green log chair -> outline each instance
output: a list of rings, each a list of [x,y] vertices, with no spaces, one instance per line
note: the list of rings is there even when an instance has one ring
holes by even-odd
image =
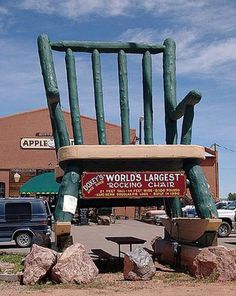
[[[87,167],[83,163],[92,164],[98,157],[101,150],[97,149],[98,145],[93,146],[94,156],[88,155],[83,158],[84,162],[81,162],[81,154],[86,153],[87,149],[91,150],[91,146],[83,145],[83,133],[81,124],[77,88],[76,70],[74,52],[84,52],[91,54],[98,139],[98,143],[105,148],[107,143],[106,135],[100,58],[100,54],[113,54],[118,56],[118,67],[120,102],[121,131],[122,135],[122,145],[129,145],[123,148],[118,145],[117,149],[121,149],[120,155],[123,160],[131,160],[128,151],[132,151],[134,159],[139,160],[149,157],[150,150],[152,161],[152,170],[158,169],[158,163],[170,163],[174,159],[178,159],[178,169],[184,170],[189,181],[189,189],[199,217],[204,218],[217,218],[217,211],[202,170],[198,163],[199,159],[204,158],[204,147],[191,145],[191,138],[194,113],[194,107],[201,99],[201,94],[193,90],[189,92],[181,102],[177,105],[176,94],[176,46],[174,41],[169,38],[164,41],[163,45],[158,44],[102,42],[89,42],[71,41],[51,42],[47,35],[39,35],[38,40],[38,49],[52,128],[59,165],[64,169],[62,181],[60,185],[55,214],[56,221],[71,221],[78,199],[80,198],[81,174]],[[130,145],[129,101],[128,96],[127,59],[128,54],[142,54],[143,90],[144,128],[144,137],[145,145]],[[165,113],[166,145],[154,145],[153,130],[152,72],[152,58],[153,54],[163,54],[163,73]],[[52,51],[64,52],[66,65],[70,107],[72,126],[75,146],[70,146],[69,136],[61,108],[60,98],[53,61]],[[181,205],[178,197],[168,199],[166,210],[170,218],[182,217]],[[180,145],[177,144],[177,120],[183,117]],[[146,169],[141,160],[138,170]],[[116,153],[116,147],[112,147],[109,151]],[[131,166],[127,171],[136,167],[132,161]],[[145,150],[140,150],[140,146],[145,146]],[[117,168],[115,163],[112,172]],[[159,167],[166,169],[165,164]],[[115,156],[110,155],[110,159]]]

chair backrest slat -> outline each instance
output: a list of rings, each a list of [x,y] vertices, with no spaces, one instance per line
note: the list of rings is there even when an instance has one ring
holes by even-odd
[[[165,114],[166,136],[166,144],[177,144],[177,120],[171,120],[171,113],[175,110],[177,105],[176,96],[176,63],[175,65],[176,57],[176,49],[175,42],[171,39],[167,39],[164,41],[165,49],[163,55],[163,72],[164,88],[165,110]]]
[[[69,95],[69,99],[71,114],[71,119],[73,132],[74,140],[74,144],[77,145],[83,144],[83,136],[81,124],[80,113],[78,98],[77,81],[75,62],[75,59],[73,53],[71,49],[67,49],[65,57],[66,67],[67,73],[68,89]]]
[[[151,55],[149,51],[148,52],[147,50],[143,56],[142,62],[143,82],[143,91],[144,111],[144,138],[145,144],[152,144],[154,143],[153,136],[153,113],[152,92],[152,60]]]
[[[76,52],[88,52],[92,53],[96,49],[101,53],[117,53],[121,50],[123,50],[127,53],[142,54],[148,51],[152,54],[156,54],[160,53],[164,51],[165,46],[157,44],[138,43],[132,42],[100,42],[80,41],[62,41],[58,42],[52,42],[50,47],[54,50],[59,51],[65,51],[69,48]]]
[[[128,89],[127,65],[127,58],[125,52],[121,49],[118,54],[118,67],[119,83],[120,103],[121,124],[122,140],[122,144],[126,145],[131,143],[130,142],[130,127],[129,110]]]
[[[95,104],[96,114],[97,126],[98,136],[98,140],[99,144],[104,145],[108,144],[107,143],[106,135],[105,118],[104,114],[103,95],[102,85],[101,68],[100,55],[99,50],[95,49],[92,54],[92,68],[93,72],[94,92]]]

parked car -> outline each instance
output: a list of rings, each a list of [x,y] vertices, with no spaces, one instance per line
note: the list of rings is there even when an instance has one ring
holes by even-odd
[[[105,207],[101,208],[91,208],[89,211],[88,216],[90,221],[99,224],[102,220],[102,216],[107,216],[109,218],[109,222],[110,224],[114,224],[116,221],[117,216],[116,218],[115,212],[112,207]]]
[[[231,231],[236,229],[236,201],[233,201],[228,204],[228,205],[223,207],[223,208],[218,210],[217,209],[219,218],[222,219],[222,223],[219,228],[218,231],[219,238],[220,237],[226,237],[230,235]]]
[[[227,205],[223,206],[222,209],[235,210],[236,208],[236,200],[232,201],[230,201]]]
[[[151,210],[147,211],[144,215],[143,214],[141,220],[144,222],[157,225],[162,225],[160,218],[166,218],[167,216],[165,210]]]
[[[0,198],[0,242],[8,242],[14,240],[18,247],[27,247],[31,246],[34,237],[36,233],[41,233],[46,235],[50,235],[51,231],[49,224],[50,224],[50,213],[47,213],[48,210],[44,201],[39,199],[23,198]]]
[[[225,204],[222,208],[218,209],[217,208],[218,216],[221,220],[222,218],[222,222],[218,229],[218,236],[221,237],[225,237],[229,236],[232,231],[236,229],[236,201],[226,202]],[[182,209],[185,217],[194,218],[192,217],[197,217],[197,213],[195,207],[193,206],[186,206],[186,207]]]
[[[190,205],[186,205],[186,206],[182,208],[184,218],[185,217],[192,218],[197,217],[197,213],[195,207],[196,206]]]
[[[216,204],[215,204],[217,209],[221,209],[225,207],[226,206],[228,206],[231,202],[232,204],[232,201],[228,201],[224,200],[225,201],[221,200],[223,201],[216,202]]]

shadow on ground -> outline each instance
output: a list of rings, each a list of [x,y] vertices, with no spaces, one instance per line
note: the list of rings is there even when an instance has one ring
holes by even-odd
[[[123,258],[113,257],[115,258],[109,259],[111,260],[93,259],[93,260],[99,270],[99,273],[112,273],[123,272]]]

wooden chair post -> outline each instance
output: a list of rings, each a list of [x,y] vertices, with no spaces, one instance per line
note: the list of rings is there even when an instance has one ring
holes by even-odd
[[[127,65],[127,60],[126,53],[122,50],[121,49],[118,53],[118,69],[119,83],[120,103],[121,128],[122,136],[122,145],[126,145],[130,144],[130,127],[129,110],[128,89]]]
[[[165,111],[165,115],[166,137],[166,144],[177,144],[177,120],[171,118],[171,113],[175,110],[177,105],[176,96],[176,47],[175,42],[169,38],[164,41],[165,48],[163,54],[163,75],[164,89]],[[180,217],[183,215],[182,212],[181,205],[180,201],[178,197],[171,198],[166,204],[166,209],[168,216],[173,217]]]
[[[83,144],[83,136],[80,115],[79,103],[78,99],[77,80],[76,74],[75,59],[73,53],[71,49],[67,49],[65,57],[66,66],[69,96],[69,100],[71,113],[71,119],[73,131],[74,140],[74,144],[77,145]]]
[[[99,50],[95,49],[92,54],[92,68],[93,72],[94,90],[95,103],[96,115],[97,123],[98,141],[100,145],[106,145],[107,143],[106,133],[105,120],[104,110],[103,101],[103,91],[102,86],[101,67]]]
[[[47,35],[40,35],[38,38],[38,44],[41,67],[43,76],[48,105],[50,113],[52,128],[55,142],[56,152],[61,147],[70,145],[70,141],[60,104],[60,98],[53,61],[50,42]],[[77,206],[77,202],[79,187],[80,176],[78,167],[72,163],[68,163],[65,168],[65,172],[60,186],[54,215],[56,221],[71,221],[75,212]],[[70,99],[72,102],[72,115],[74,115],[74,109],[78,110],[77,106],[73,102],[74,98]],[[70,73],[68,78],[71,79]],[[71,93],[70,98],[73,97]],[[74,120],[72,121],[75,125]],[[73,64],[69,62],[70,65]]]
[[[144,114],[144,140],[145,144],[154,144],[153,131],[153,112],[152,91],[152,60],[151,55],[149,51],[146,51],[143,56],[142,62],[143,78],[143,94]]]

